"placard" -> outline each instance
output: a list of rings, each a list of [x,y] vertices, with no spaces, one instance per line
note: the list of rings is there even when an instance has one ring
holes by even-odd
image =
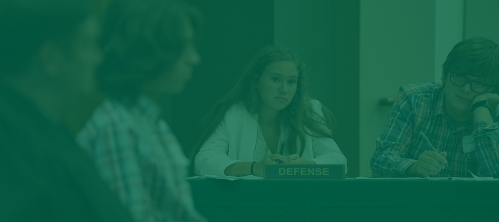
[[[278,165],[265,165],[264,176],[265,179],[345,179],[345,164],[280,164]]]

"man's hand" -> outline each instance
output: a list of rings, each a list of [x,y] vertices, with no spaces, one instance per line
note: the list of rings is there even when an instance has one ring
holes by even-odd
[[[493,112],[495,112],[497,107],[499,103],[499,95],[496,93],[485,93],[483,94],[477,95],[472,101],[470,105],[470,107],[474,104],[479,101],[486,100],[488,105],[490,106],[490,110],[485,109],[487,108],[480,107],[476,108],[473,112],[474,121],[475,123],[481,121],[487,122],[487,126],[493,125],[494,123],[492,116]]]
[[[418,160],[406,170],[406,176],[412,176],[427,177],[430,175],[435,175],[443,169],[445,168],[445,164],[447,164],[447,160],[445,158],[447,154],[446,152],[437,153],[432,151],[424,151],[418,158]]]
[[[496,93],[483,93],[485,94],[480,94],[475,97],[472,101],[470,105],[470,107],[475,103],[479,101],[486,100],[487,100],[487,103],[490,107],[492,112],[496,110],[496,108],[499,104],[499,95]]]

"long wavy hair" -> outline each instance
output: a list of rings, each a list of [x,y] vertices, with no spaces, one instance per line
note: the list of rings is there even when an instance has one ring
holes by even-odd
[[[256,86],[265,68],[272,63],[284,61],[294,62],[299,72],[296,92],[290,104],[280,112],[281,123],[287,133],[287,137],[284,143],[284,150],[287,150],[289,154],[303,154],[305,143],[305,135],[317,137],[326,137],[333,138],[333,132],[326,127],[325,119],[317,113],[313,111],[307,89],[307,67],[298,58],[295,53],[283,47],[271,45],[263,48],[254,56],[236,84],[226,95],[223,99],[218,102],[211,111],[204,119],[203,133],[197,144],[191,151],[189,156],[191,161],[191,174],[194,167],[194,159],[202,146],[213,133],[223,119],[230,107],[237,103],[242,103],[250,113],[257,113],[261,106],[261,100]]]

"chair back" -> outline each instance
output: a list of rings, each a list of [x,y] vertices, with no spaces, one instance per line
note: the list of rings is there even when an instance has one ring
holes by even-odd
[[[337,124],[336,119],[332,112],[326,107],[323,104],[321,109],[325,119],[326,123],[326,125],[331,132],[332,136],[333,134],[333,139],[337,140],[336,139],[337,129]]]

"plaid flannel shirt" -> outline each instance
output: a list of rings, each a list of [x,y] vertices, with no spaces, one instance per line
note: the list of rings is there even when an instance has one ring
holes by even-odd
[[[452,120],[444,113],[444,87],[441,83],[409,84],[401,88],[385,125],[376,139],[376,151],[371,160],[371,167],[374,177],[388,177],[405,176],[405,172],[418,158],[426,150],[433,151],[425,142],[419,131],[423,132],[438,152],[446,152],[447,166],[434,176],[439,177],[470,177],[468,170],[479,176],[499,177],[499,135],[498,112],[496,107],[492,117],[494,121],[493,125],[488,126],[485,122],[481,121],[474,123],[473,119],[455,130]],[[467,153],[463,152],[463,137],[473,135],[475,150]]]
[[[77,138],[78,144],[89,153],[102,177],[106,181],[122,202],[129,209],[136,222],[162,222],[179,221],[200,222],[205,220],[194,208],[189,184],[185,179],[189,162],[182,152],[180,145],[166,123],[160,119],[160,109],[152,100],[142,96],[134,106],[128,107],[119,102],[109,99],[103,102],[95,111],[83,130],[78,133]]]

